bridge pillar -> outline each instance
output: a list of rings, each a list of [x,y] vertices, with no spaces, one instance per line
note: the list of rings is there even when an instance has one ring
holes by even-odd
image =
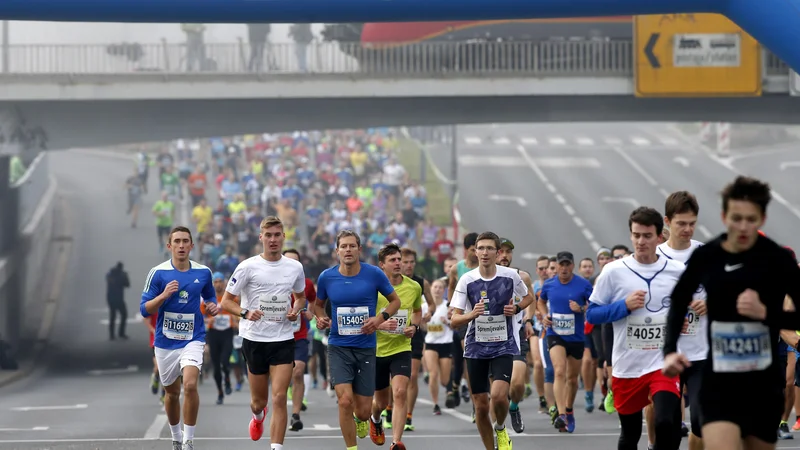
[[[800,72],[800,47],[796,44],[800,43],[800,0],[727,0],[727,4],[721,12],[751,35],[795,70]]]

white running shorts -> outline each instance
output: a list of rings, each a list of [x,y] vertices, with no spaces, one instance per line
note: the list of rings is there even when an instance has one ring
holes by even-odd
[[[167,349],[155,348],[155,355],[162,386],[169,386],[173,384],[181,374],[182,369],[186,366],[194,366],[201,370],[203,365],[205,343],[200,341],[193,341],[188,343],[185,347],[178,349]]]

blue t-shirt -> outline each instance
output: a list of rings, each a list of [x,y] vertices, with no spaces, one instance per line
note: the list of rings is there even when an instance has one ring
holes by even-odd
[[[592,292],[592,284],[587,280],[577,275],[573,275],[572,279],[566,284],[562,283],[558,277],[551,278],[544,283],[541,290],[540,299],[548,301],[550,318],[553,324],[545,331],[548,336],[556,335],[568,342],[584,342],[584,313],[576,313],[570,309],[569,301],[573,300],[580,306],[587,306]]]
[[[154,338],[154,347],[162,349],[179,349],[184,347],[190,342],[194,341],[205,342],[206,332],[200,306],[202,302],[216,302],[216,294],[212,281],[212,273],[209,268],[193,261],[189,270],[184,272],[175,269],[171,261],[166,261],[151,269],[146,280],[141,298],[140,309],[142,317],[150,317],[145,308],[145,303],[155,298],[163,292],[167,284],[173,281],[177,281],[179,285],[178,290],[162,304],[158,311],[158,315]]]
[[[375,316],[379,292],[386,297],[394,292],[394,288],[382,270],[375,266],[361,262],[360,272],[354,276],[344,276],[339,271],[339,265],[326,269],[319,277],[317,283],[317,299],[326,301],[330,304],[331,318],[331,330],[328,344],[341,347],[362,348],[377,348],[376,334],[362,335],[360,330],[366,321]]]

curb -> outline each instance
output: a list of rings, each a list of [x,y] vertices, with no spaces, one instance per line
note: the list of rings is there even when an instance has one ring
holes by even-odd
[[[46,295],[44,313],[34,346],[31,352],[31,357],[19,362],[20,366],[17,371],[8,371],[6,377],[0,371],[0,388],[4,387],[28,377],[33,373],[46,348],[54,323],[62,290],[66,280],[67,272],[73,244],[72,238],[73,224],[72,212],[65,197],[61,196],[56,198],[57,218],[61,219],[61,232],[51,237],[51,248],[47,256],[56,260],[54,280],[50,287],[50,292]]]

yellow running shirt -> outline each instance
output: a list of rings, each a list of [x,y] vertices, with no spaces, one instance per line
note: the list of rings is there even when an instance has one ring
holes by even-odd
[[[391,332],[378,330],[377,335],[377,357],[385,357],[404,352],[411,352],[411,339],[405,336],[403,332],[404,328],[410,326],[412,315],[415,310],[421,310],[422,298],[421,300],[422,290],[419,284],[410,278],[403,276],[403,281],[398,285],[394,286],[395,291],[401,300],[401,305],[397,313],[391,317],[398,321],[398,325],[395,331]],[[387,299],[379,293],[377,307],[379,313],[387,307],[389,303]]]

